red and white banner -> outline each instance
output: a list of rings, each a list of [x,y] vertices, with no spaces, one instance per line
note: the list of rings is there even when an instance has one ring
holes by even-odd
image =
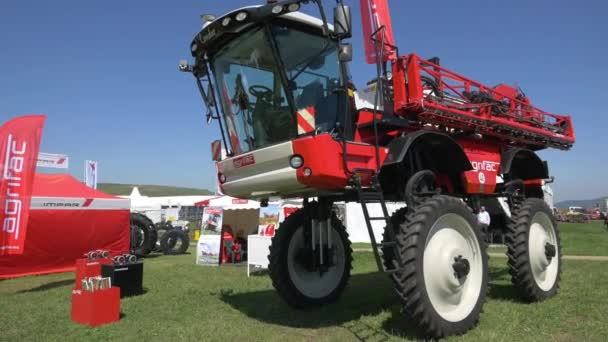
[[[383,26],[385,27],[384,34],[382,30],[378,32],[375,38],[379,45],[384,35],[384,56],[383,61],[394,60],[396,57],[396,52],[391,46],[395,45],[392,29],[388,0],[360,0],[361,13],[362,17],[364,45],[367,64],[376,64],[376,50],[380,51],[380,46],[377,47],[371,37],[374,32]]]
[[[38,155],[36,167],[41,167],[52,168],[67,169],[69,166],[69,159],[67,155],[61,154],[57,154],[41,152]]]
[[[87,160],[85,162],[85,184],[91,188],[96,189],[97,189],[98,169],[98,165],[97,161]]]
[[[34,115],[15,118],[0,127],[0,251],[0,255],[22,254],[24,249],[33,182],[43,127],[46,117],[41,115]]]

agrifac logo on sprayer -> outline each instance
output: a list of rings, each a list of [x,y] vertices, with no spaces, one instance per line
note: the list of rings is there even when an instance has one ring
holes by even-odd
[[[3,231],[14,235],[15,240],[19,238],[19,229],[23,205],[19,195],[19,190],[22,186],[22,175],[24,170],[25,158],[27,151],[27,143],[23,141],[20,145],[13,139],[13,135],[9,134],[7,140],[7,145],[6,154],[2,164],[4,164],[3,181],[7,181],[6,196],[3,204],[5,217],[2,224]]]
[[[485,160],[480,162],[476,161],[471,161],[471,164],[473,168],[477,171],[485,171],[498,172],[498,167],[499,163],[497,162],[485,161]]]

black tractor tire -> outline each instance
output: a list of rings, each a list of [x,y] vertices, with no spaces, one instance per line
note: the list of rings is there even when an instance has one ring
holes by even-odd
[[[385,227],[383,233],[383,238],[382,242],[386,243],[394,241],[394,239],[391,239],[389,233],[386,231],[391,228],[395,237],[400,226],[404,221],[408,210],[407,206],[399,209],[392,214],[390,219],[392,224],[392,227]],[[383,262],[385,269],[389,270],[399,266],[394,263],[395,257],[395,248],[387,245],[381,247]]]
[[[508,222],[506,239],[509,270],[513,284],[525,301],[533,302],[545,300],[553,296],[558,292],[561,273],[561,242],[557,223],[550,208],[542,199],[534,198],[529,198],[514,207],[511,212],[511,218]],[[544,254],[538,252],[539,244],[544,244]],[[547,247],[548,242],[553,247]],[[541,279],[544,274],[545,280]],[[541,234],[539,235],[539,226]]]
[[[332,242],[335,248],[339,249],[335,241],[340,240],[342,252],[336,252],[335,258],[337,265],[323,275],[329,277],[334,276],[328,290],[320,296],[314,296],[304,293],[298,286],[290,274],[290,262],[292,262],[292,270],[296,274],[295,262],[288,259],[290,244],[296,233],[302,234],[305,226],[310,218],[309,212],[316,207],[312,204],[307,208],[301,209],[293,213],[282,222],[277,230],[270,247],[269,262],[269,271],[273,286],[284,300],[293,308],[301,309],[323,305],[336,301],[344,291],[351,274],[352,262],[352,250],[350,241],[345,227],[332,211],[330,221],[334,233]],[[318,275],[319,271],[310,272],[300,270],[299,272]],[[331,271],[340,273],[330,275]]]
[[[172,230],[165,233],[161,239],[161,249],[165,255],[174,255],[183,254],[187,251],[190,242],[187,234],[180,230]],[[178,248],[175,248],[178,239],[181,243]]]
[[[460,199],[441,195],[436,195],[408,210],[397,230],[397,243],[404,269],[391,275],[397,293],[401,299],[408,319],[414,322],[427,337],[436,338],[462,334],[476,326],[486,297],[489,278],[487,248],[476,218],[468,207]],[[444,287],[452,286],[453,291],[460,291],[459,302],[452,307],[440,294]],[[471,264],[466,257],[462,258],[461,252],[470,256]],[[457,246],[456,241],[466,241],[466,243],[459,242]],[[470,250],[465,249],[470,246]]]
[[[154,227],[150,225],[150,221],[145,215],[137,213],[131,213],[131,219],[130,217],[131,225],[131,252],[139,257],[147,255],[151,252],[151,231]],[[139,234],[143,235],[142,241],[134,241],[133,237]]]
[[[152,224],[150,231],[150,241],[149,248],[151,252],[153,252],[155,251],[158,239],[158,233],[154,228]]]

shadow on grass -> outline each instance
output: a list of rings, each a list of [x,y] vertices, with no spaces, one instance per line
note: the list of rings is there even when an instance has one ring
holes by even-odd
[[[508,267],[490,267],[489,271],[490,275],[490,281],[489,288],[488,297],[497,300],[508,301],[520,303],[526,303],[522,299],[513,285],[512,285]]]
[[[417,340],[424,339],[424,335],[402,311],[402,304],[394,292],[392,284],[387,275],[380,273],[353,274],[346,290],[337,302],[320,307],[302,310],[297,310],[289,307],[274,290],[267,290],[235,293],[231,290],[224,290],[219,295],[221,300],[253,319],[268,323],[297,328],[318,328],[334,326],[339,326],[347,330],[359,341],[384,341],[393,336],[398,336]],[[511,284],[507,267],[490,267],[489,299],[517,302],[523,302],[516,290]],[[379,329],[359,319],[363,316],[374,316],[388,310],[390,314]]]
[[[393,291],[392,284],[386,275],[381,273],[353,274],[346,290],[337,302],[320,307],[301,310],[293,309],[286,304],[274,290],[265,290],[252,292],[234,293],[230,290],[224,290],[219,295],[221,300],[250,317],[263,322],[297,328],[315,328],[340,326],[350,332],[356,338],[361,341],[385,341],[395,334],[413,339],[420,339],[424,336],[400,313],[401,303]],[[385,310],[390,310],[392,317],[379,329],[365,323],[359,319],[364,315],[374,316]]]
[[[489,271],[490,281],[503,280],[509,280],[509,276],[508,269],[507,267],[489,267]]]
[[[141,259],[152,259],[163,256],[165,255],[161,253],[152,252],[154,253],[151,253],[142,257],[139,258]]]
[[[71,285],[75,284],[74,283],[74,279],[63,279],[65,280],[61,280],[48,283],[44,284],[41,285],[33,288],[17,291],[17,293],[24,293],[37,292],[50,290],[56,288]]]
[[[153,252],[149,254],[142,257],[140,258],[147,259],[153,259],[159,257],[172,257],[184,255],[190,255],[193,253],[186,251],[185,253],[179,254],[165,254],[162,252]]]
[[[145,287],[142,287],[142,291],[138,293],[127,295],[122,295],[122,291],[121,294],[121,299],[125,299],[138,298],[145,295],[145,294],[149,292],[149,288]]]

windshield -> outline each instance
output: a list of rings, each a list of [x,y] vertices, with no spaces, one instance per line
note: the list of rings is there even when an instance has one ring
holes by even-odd
[[[344,100],[340,92],[334,91],[340,87],[340,74],[336,46],[325,38],[320,36],[288,28],[284,26],[273,26],[272,30],[278,46],[279,52],[284,62],[292,94],[298,115],[298,130],[300,134],[308,132],[314,127],[317,131],[328,132],[334,129],[338,116],[338,107]],[[313,117],[314,125],[301,116]]]
[[[330,131],[335,127],[338,103],[337,94],[333,91],[340,83],[338,61],[334,44],[329,44],[326,38],[296,30],[285,26],[273,25],[270,31],[275,40],[280,58],[279,62],[271,47],[271,41],[263,27],[251,30],[225,45],[211,59],[211,65],[217,84],[224,119],[234,154],[240,154],[259,148],[293,139],[299,135],[322,131]],[[289,87],[284,87],[283,76],[279,67],[281,63],[285,68],[285,76]],[[290,89],[286,95],[285,88]]]

